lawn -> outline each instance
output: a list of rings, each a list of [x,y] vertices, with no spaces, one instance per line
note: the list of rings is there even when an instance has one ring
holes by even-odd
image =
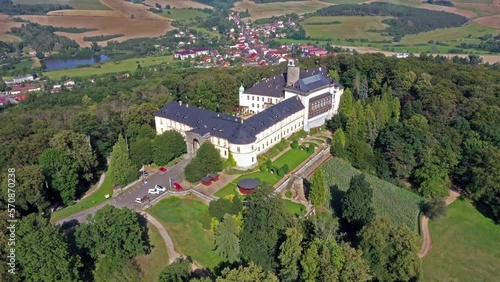
[[[451,204],[448,208],[447,216],[436,221],[430,221],[429,225],[432,242],[432,248],[428,254],[423,260],[423,277],[422,281],[497,281],[500,276],[500,226],[495,224],[491,219],[485,217],[480,213],[466,200],[458,200]]]
[[[14,35],[8,34],[4,34],[0,33],[0,41],[11,43],[14,42],[22,42],[22,39],[19,37]]]
[[[260,183],[267,182],[273,185],[277,183],[280,179],[277,175],[266,172],[257,171],[251,173],[242,175],[237,178],[232,182],[228,184],[222,188],[214,194],[217,197],[221,198],[231,194],[236,195],[240,195],[237,191],[237,184],[241,179],[248,178],[255,178],[259,179]],[[305,151],[297,149],[292,149],[287,152],[272,163],[279,168],[283,166],[284,164],[288,164],[290,172],[294,169],[309,157],[312,154]]]
[[[283,199],[284,204],[287,210],[292,214],[298,216],[304,216],[306,213],[306,209],[304,205],[297,203],[293,202],[290,200]]]
[[[168,10],[163,8],[163,12],[159,14],[158,15],[175,20],[195,20],[196,17],[200,17],[204,18],[209,16],[210,15],[202,11],[193,9],[172,9]],[[167,13],[170,12],[170,14]]]
[[[183,255],[190,256],[197,262],[204,266],[212,269],[220,263],[222,259],[213,252],[214,246],[213,242],[210,238],[210,218],[208,212],[208,206],[194,198],[184,198],[170,197],[162,200],[151,208],[149,212],[163,224],[171,235],[177,250]]]
[[[367,174],[366,179],[371,185],[373,189],[373,202],[376,214],[379,216],[388,216],[395,224],[405,224],[417,232],[418,228],[419,203],[424,199],[408,190],[403,189],[376,177]],[[350,165],[347,161],[337,158],[333,158],[321,166],[324,170],[328,185],[332,188],[332,206],[337,213],[340,212],[341,200],[343,196],[348,189],[352,176],[363,173]],[[335,185],[339,189],[334,189]]]
[[[326,39],[331,38],[346,39],[350,38],[367,39],[370,41],[380,41],[392,38],[389,36],[384,36],[377,32],[368,32],[368,30],[383,30],[390,26],[381,22],[383,20],[391,17],[371,16],[338,16],[334,17],[328,16],[313,16],[315,17],[310,17],[301,22],[307,36],[313,38]],[[338,21],[341,23],[332,23]]]
[[[143,272],[142,282],[157,282],[160,274],[163,269],[168,265],[169,260],[168,255],[165,244],[161,235],[156,227],[148,222],[148,234],[149,240],[151,247],[151,253],[144,255],[136,257],[135,260],[140,267],[142,274]]]
[[[146,67],[156,65],[173,61],[173,57],[169,55],[167,56],[152,57],[138,58],[134,58],[116,62],[112,61],[107,62],[99,65],[101,67],[86,67],[70,69],[58,70],[46,72],[42,73],[51,79],[58,79],[63,76],[74,77],[87,77],[93,75],[100,75],[108,73],[116,73],[120,72],[133,71],[137,69],[138,62],[142,67]]]
[[[67,5],[71,6],[75,9],[84,10],[109,10],[110,8],[104,5],[98,0],[13,0],[13,4],[56,4]]]
[[[331,5],[331,3],[327,3],[318,1],[290,1],[282,2],[260,3],[258,4],[250,0],[243,0],[235,3],[232,10],[242,12],[248,10],[251,16],[248,18],[244,18],[245,21],[250,20],[254,21],[255,19],[266,18],[270,18],[273,16],[279,16],[291,13],[301,14],[313,12],[321,8]]]
[[[113,195],[113,190],[111,180],[109,177],[106,177],[102,185],[99,189],[89,196],[81,200],[77,203],[73,205],[67,207],[51,214],[51,221],[57,221],[93,207],[106,201],[105,195],[110,194],[108,195]]]

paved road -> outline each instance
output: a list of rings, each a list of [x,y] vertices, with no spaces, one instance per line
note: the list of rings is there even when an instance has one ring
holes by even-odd
[[[67,221],[71,221],[75,220],[79,222],[85,222],[88,215],[93,214],[98,210],[108,204],[110,204],[118,208],[127,207],[137,210],[141,209],[139,204],[135,203],[135,199],[143,197],[148,194],[151,200],[159,196],[160,195],[152,195],[147,193],[148,189],[153,188],[157,184],[161,185],[168,188],[169,186],[169,176],[173,182],[177,182],[181,183],[183,181],[182,174],[184,168],[189,162],[191,158],[188,158],[169,168],[166,174],[162,175],[158,173],[153,174],[148,177],[148,183],[144,184],[140,182],[134,186],[129,188],[117,197],[109,200],[97,206],[56,222],[56,224],[61,224]]]

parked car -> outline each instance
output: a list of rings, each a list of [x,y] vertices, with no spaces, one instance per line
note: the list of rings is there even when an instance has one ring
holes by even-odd
[[[140,204],[142,204],[142,202],[141,198],[136,198],[135,201],[135,203]]]
[[[141,204],[148,201],[149,199],[150,198],[146,195],[141,198],[137,198],[135,199],[135,203]]]
[[[145,184],[149,183],[148,182],[147,178],[145,178],[141,181]]]
[[[159,170],[160,174],[165,174],[167,172],[167,168],[163,167],[160,167]]]
[[[149,173],[148,172],[144,170],[143,172],[142,170],[142,174],[144,177],[148,177],[149,175]]]
[[[151,189],[149,189],[148,192],[150,194],[158,194],[161,192],[155,188]]]
[[[173,185],[176,190],[179,191],[183,190],[183,187],[178,183],[174,182]]]
[[[167,189],[163,186],[159,185],[155,185],[155,189],[156,189],[161,192],[165,192],[166,190]]]

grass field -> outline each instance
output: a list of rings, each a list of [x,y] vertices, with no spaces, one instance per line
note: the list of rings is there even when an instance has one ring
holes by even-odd
[[[202,11],[191,9],[171,9],[169,10],[163,9],[163,13],[159,14],[161,16],[175,20],[193,20],[197,17],[207,17],[210,15]],[[169,11],[172,14],[168,14]]]
[[[286,164],[288,164],[290,171],[297,167],[299,165],[305,160],[312,154],[304,150],[296,149],[291,149],[288,151],[273,162],[273,165],[277,166],[279,168],[285,165]]]
[[[135,260],[140,267],[142,274],[143,272],[142,282],[157,282],[160,274],[163,269],[168,265],[169,260],[168,255],[165,244],[161,235],[156,227],[148,222],[148,234],[149,240],[151,247],[151,253],[144,255],[136,257]]]
[[[492,0],[452,0],[452,2],[459,3],[474,3],[487,4],[491,4],[492,2]]]
[[[306,213],[306,209],[304,205],[297,203],[293,202],[289,200],[284,199],[283,201],[286,208],[291,214],[298,216],[304,216]]]
[[[16,42],[22,42],[22,40],[21,38],[14,35],[8,34],[0,34],[0,41],[11,43]]]
[[[277,2],[258,4],[252,1],[248,0],[242,0],[234,4],[234,8],[232,10],[241,12],[248,10],[251,16],[243,20],[247,21],[248,19],[252,20],[263,18],[270,18],[273,16],[278,16],[291,13],[295,13],[299,14],[310,13],[315,11],[321,8],[331,5],[331,3],[327,3],[316,0],[297,1]]]
[[[142,67],[146,67],[166,63],[173,61],[172,56],[163,56],[159,57],[134,58],[116,62],[111,61],[101,64],[99,68],[95,67],[85,67],[72,69],[58,70],[46,72],[42,73],[52,79],[57,79],[63,76],[74,77],[87,77],[93,75],[100,75],[108,73],[116,73],[120,72],[133,71],[137,69],[137,63],[141,64]]]
[[[432,248],[428,254],[423,260],[423,281],[498,281],[500,274],[500,226],[495,224],[491,219],[485,217],[474,208],[468,201],[462,200],[458,200],[451,204],[448,208],[447,216],[436,221],[430,221],[429,225],[432,242]]]
[[[74,9],[89,10],[105,10],[109,9],[108,7],[104,5],[98,0],[13,0],[14,5],[15,4],[54,4],[69,5],[73,7]]]
[[[184,198],[170,197],[162,200],[148,211],[159,220],[165,227],[171,235],[177,250],[183,255],[190,256],[197,262],[208,268],[212,268],[219,264],[222,259],[213,252],[214,246],[213,242],[210,238],[210,218],[208,212],[208,206],[193,198]]]
[[[367,39],[370,41],[380,41],[388,39],[392,37],[384,36],[377,32],[368,32],[367,30],[385,30],[388,26],[381,21],[390,17],[370,16],[352,16],[332,17],[314,16],[316,17],[311,17],[301,22],[307,36],[323,39],[334,38],[346,39],[350,38]],[[334,21],[340,21],[340,24],[333,24]],[[318,24],[320,23],[326,23],[324,24]]]
[[[424,199],[419,196],[409,191],[391,184],[367,173],[366,179],[371,185],[373,189],[373,202],[376,214],[379,216],[388,216],[395,224],[404,224],[417,231],[418,218],[419,212],[419,203]],[[332,188],[335,184],[339,189],[332,192],[333,206],[337,212],[340,206],[342,197],[348,189],[352,176],[363,173],[350,165],[347,161],[337,158],[333,158],[322,166],[324,170],[327,182]]]
[[[463,42],[468,43],[477,42],[477,39],[473,39],[467,38],[469,34],[476,38],[486,34],[491,34],[495,35],[500,33],[500,30],[483,26],[476,23],[470,23],[460,27],[441,29],[431,31],[413,35],[406,35],[401,41],[401,43],[406,44],[426,43],[431,40],[437,41],[445,43],[459,44]]]
[[[357,4],[362,3],[367,1],[365,0],[321,0],[321,2],[323,2],[335,4]]]
[[[102,185],[99,189],[89,196],[81,200],[77,203],[73,205],[67,207],[51,214],[51,221],[57,221],[65,218],[80,212],[88,209],[106,201],[105,195],[110,194],[108,195],[113,195],[113,190],[111,180],[109,177],[106,177]]]

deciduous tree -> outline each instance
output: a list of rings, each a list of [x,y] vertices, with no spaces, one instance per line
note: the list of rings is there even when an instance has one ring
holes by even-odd
[[[77,166],[71,160],[69,156],[59,149],[52,148],[50,149],[46,149],[39,158],[39,162],[48,183],[49,187],[57,192],[59,197],[65,204],[69,204],[75,199],[78,182]]]
[[[152,142],[154,150],[153,161],[158,165],[165,165],[169,162],[185,153],[186,153],[186,144],[181,134],[175,131],[172,130],[164,132],[162,135],[157,135]]]
[[[372,202],[373,202],[373,191],[371,186],[365,179],[365,174],[360,174],[352,177],[349,188],[342,201],[342,216],[351,224],[358,228],[359,228],[371,222],[375,218],[375,213]]]
[[[224,269],[221,276],[216,279],[217,282],[278,282],[279,280],[270,272],[260,267],[251,261],[248,266],[241,265],[237,268],[232,269],[228,268]]]
[[[138,171],[135,167],[130,159],[126,143],[122,136],[120,135],[117,143],[113,146],[113,150],[111,154],[111,160],[109,163],[108,172],[107,172],[113,183],[118,185],[125,186],[137,178],[138,174]]]
[[[316,171],[311,178],[311,182],[309,195],[309,199],[314,206],[318,207],[326,203],[327,197],[327,186],[324,174],[322,169],[321,168],[317,170]]]
[[[158,281],[161,282],[183,282],[188,281],[191,274],[190,264],[187,260],[181,259],[177,259],[175,262],[167,266],[161,273]]]
[[[285,241],[281,244],[280,249],[280,253],[278,257],[280,262],[280,276],[283,281],[296,281],[299,275],[299,265],[298,265],[302,251],[301,242],[302,244],[303,234],[296,228],[288,228],[285,233],[286,237]]]

